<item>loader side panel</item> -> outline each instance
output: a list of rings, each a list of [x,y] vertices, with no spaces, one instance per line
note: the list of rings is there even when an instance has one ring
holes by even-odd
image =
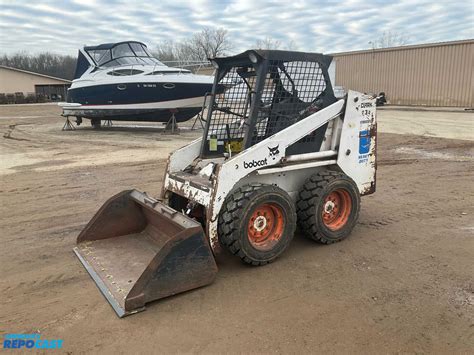
[[[342,130],[340,138],[339,151],[337,162],[338,166],[349,176],[355,181],[360,191],[361,195],[367,195],[375,192],[376,180],[376,142],[377,138],[376,111],[375,99],[371,96],[349,90],[348,94]]]
[[[173,172],[182,170],[192,163],[200,154],[200,150],[202,138],[198,138],[181,148],[176,150],[169,155],[168,162],[167,171]]]

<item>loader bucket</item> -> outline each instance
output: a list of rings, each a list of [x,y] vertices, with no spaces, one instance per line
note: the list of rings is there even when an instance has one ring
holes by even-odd
[[[145,303],[209,284],[215,279],[217,268],[210,246],[201,226],[198,222],[136,190],[122,191],[108,200],[100,209],[79,235],[74,251],[78,257],[118,315],[122,317],[145,309]]]

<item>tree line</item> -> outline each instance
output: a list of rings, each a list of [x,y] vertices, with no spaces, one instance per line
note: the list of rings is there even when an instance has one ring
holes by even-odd
[[[198,61],[206,61],[208,58],[225,55],[232,51],[233,46],[229,38],[228,31],[222,28],[204,28],[203,30],[186,39],[179,41],[166,41],[160,42],[151,47],[151,54],[163,62],[176,62],[169,64],[179,66],[180,64]],[[0,56],[0,65],[3,65],[20,69],[71,80],[73,79],[77,58],[70,55],[62,55],[46,52],[35,54],[28,54],[27,51],[13,54]],[[405,45],[407,42],[407,37],[402,36],[397,33],[389,32],[384,32],[381,36],[372,42],[368,42],[375,48],[386,47],[396,45]],[[279,40],[266,37],[267,38],[257,40],[252,47],[260,49],[276,49],[297,50],[295,43],[291,41],[284,47]]]
[[[42,74],[71,80],[73,77],[77,58],[67,55],[62,55],[45,52],[32,55],[25,52],[20,52],[10,55],[6,55],[0,56],[0,65],[11,67],[34,72]]]

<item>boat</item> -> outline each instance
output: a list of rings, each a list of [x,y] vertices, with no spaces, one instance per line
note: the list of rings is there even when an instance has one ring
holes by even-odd
[[[137,41],[126,41],[115,43],[108,43],[95,46],[84,46],[79,52],[74,78],[70,87],[67,92],[67,102],[60,103],[65,117],[76,117],[76,123],[81,124],[83,118],[90,119],[93,127],[100,127],[102,120],[164,122],[170,122],[171,118],[177,122],[182,122],[190,119],[198,114],[201,110],[206,94],[211,92],[214,78],[207,75],[197,75],[186,69],[167,66],[151,55],[145,44]]]

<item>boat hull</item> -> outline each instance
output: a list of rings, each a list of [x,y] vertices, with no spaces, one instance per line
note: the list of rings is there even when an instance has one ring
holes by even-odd
[[[204,97],[204,95],[212,90],[212,83],[162,83],[136,82],[134,83],[120,83],[95,85],[75,88],[73,87],[68,90],[68,102],[77,103],[84,105],[98,106],[109,105],[131,105],[182,100],[199,97]]]
[[[92,119],[157,122],[167,122],[174,113],[177,122],[186,121],[198,114],[202,107],[206,93],[210,93],[212,89],[212,83],[166,83],[134,82],[132,83],[120,83],[73,87],[68,90],[67,102],[63,107],[63,116],[73,116]]]
[[[183,122],[188,120],[197,115],[201,111],[201,107],[194,107],[173,109],[172,111],[169,109],[102,109],[80,108],[75,108],[71,109],[63,107],[63,116],[72,116],[91,119],[96,119],[122,121],[132,121],[155,122],[168,122],[174,113],[177,122]]]

